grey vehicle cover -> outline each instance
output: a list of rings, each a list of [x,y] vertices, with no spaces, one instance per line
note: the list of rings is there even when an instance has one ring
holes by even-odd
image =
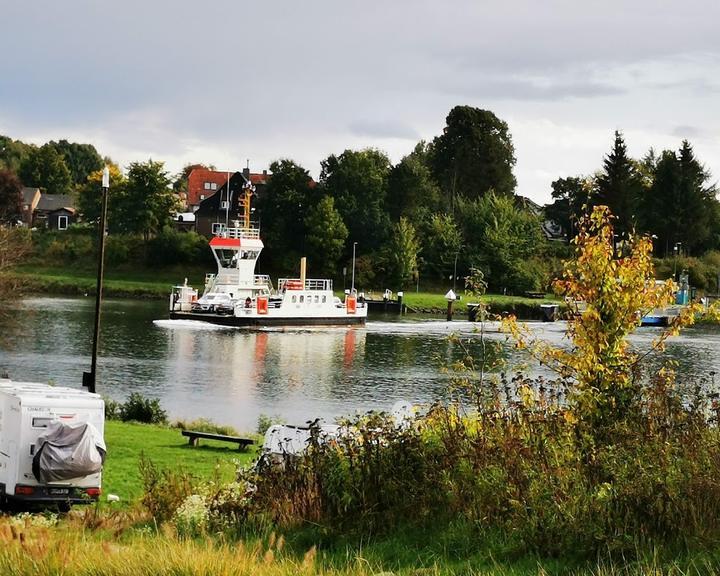
[[[32,468],[34,476],[38,482],[45,483],[79,478],[101,471],[105,456],[106,448],[104,441],[97,429],[89,423],[66,424],[58,420],[53,420],[48,426],[47,432],[38,438]]]

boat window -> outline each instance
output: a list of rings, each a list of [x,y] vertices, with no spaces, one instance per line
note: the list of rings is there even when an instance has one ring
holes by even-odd
[[[293,294],[292,297],[292,301],[294,304],[297,300],[297,296]]]
[[[322,303],[326,303],[326,297],[327,299],[326,295],[323,295],[322,298]]]
[[[220,249],[216,248],[215,253],[222,267],[231,267],[235,265],[237,252],[235,250],[225,249]]]
[[[300,295],[300,303],[303,303],[304,301],[304,295]]]
[[[39,428],[47,428],[52,420],[52,418],[46,417],[36,417],[32,419],[32,427]]]
[[[314,301],[316,304],[319,303],[319,295],[315,295],[314,297]]]

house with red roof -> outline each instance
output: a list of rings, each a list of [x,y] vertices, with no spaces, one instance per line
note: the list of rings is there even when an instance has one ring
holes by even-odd
[[[187,195],[186,201],[188,210],[193,212],[197,210],[202,202],[212,196],[224,185],[225,185],[235,172],[211,170],[206,168],[199,167],[193,169],[188,176]],[[247,168],[242,171],[243,176],[251,181],[255,186],[263,185],[267,182],[268,176],[267,169],[260,173],[251,173]]]
[[[200,234],[211,237],[222,231],[225,226],[232,227],[237,227],[236,221],[240,221],[243,216],[243,206],[241,201],[243,197],[243,187],[249,182],[255,186],[255,195],[262,195],[262,191],[267,182],[269,176],[265,170],[262,174],[251,174],[247,168],[240,172],[230,173],[229,178],[227,173],[223,173],[225,179],[212,194],[200,200],[199,205],[194,213],[195,219],[195,230]]]

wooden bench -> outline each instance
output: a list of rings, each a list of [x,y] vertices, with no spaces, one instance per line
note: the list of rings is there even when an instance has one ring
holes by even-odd
[[[197,446],[200,438],[205,439],[229,442],[233,442],[238,444],[238,450],[244,450],[249,445],[254,444],[254,440],[240,437],[209,433],[196,431],[182,430],[181,434],[189,439],[189,444],[192,446]]]

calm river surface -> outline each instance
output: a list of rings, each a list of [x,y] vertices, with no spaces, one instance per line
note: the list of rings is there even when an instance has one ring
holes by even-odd
[[[472,352],[479,354],[482,347],[473,323],[431,320],[370,317],[365,328],[278,329],[255,331],[214,327],[192,322],[166,320],[166,303],[153,301],[106,300],[103,309],[97,392],[122,401],[132,392],[159,398],[171,418],[207,418],[245,430],[255,430],[259,414],[279,417],[290,423],[301,423],[318,416],[328,419],[371,409],[389,409],[396,400],[429,401],[442,396],[449,379],[440,367],[461,355],[459,347],[446,339],[451,332],[464,336]],[[0,320],[0,373],[7,372],[13,380],[41,381],[79,388],[83,371],[89,370],[92,344],[94,298],[28,298],[14,304]],[[667,350],[680,364],[680,373],[703,376],[720,369],[720,330],[716,328],[696,328],[671,341]],[[532,325],[543,337],[560,344],[564,341],[564,323]],[[504,335],[490,333],[486,336],[512,361],[523,362],[504,342]],[[632,337],[636,347],[647,348],[657,329],[641,329]],[[529,371],[540,374],[541,368],[530,365]]]

